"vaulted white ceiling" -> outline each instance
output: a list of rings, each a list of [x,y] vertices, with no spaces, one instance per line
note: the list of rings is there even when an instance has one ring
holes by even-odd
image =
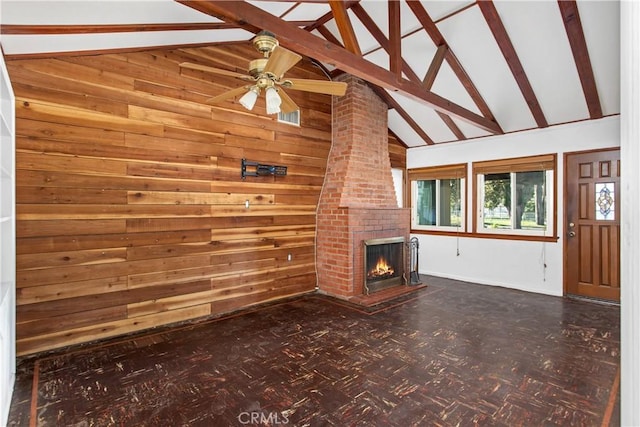
[[[571,1],[397,1],[375,0],[347,1],[217,1],[193,2],[166,0],[117,1],[56,1],[0,0],[0,43],[6,56],[54,56],[62,54],[224,43],[250,40],[258,30],[265,29],[275,34],[283,46],[321,62],[331,74],[346,71],[370,81],[389,104],[389,129],[408,147],[470,139],[498,133],[507,133],[618,114],[619,108],[619,2],[587,0]]]

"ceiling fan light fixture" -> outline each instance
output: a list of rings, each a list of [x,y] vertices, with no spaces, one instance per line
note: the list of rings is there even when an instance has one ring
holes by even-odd
[[[206,66],[198,63],[180,63],[180,67],[234,78],[245,81],[244,86],[230,89],[205,101],[207,103],[213,104],[240,97],[238,101],[243,107],[250,111],[254,108],[258,98],[263,91],[265,95],[266,114],[274,114],[282,112],[291,113],[300,109],[287,93],[287,89],[338,96],[344,95],[347,84],[343,82],[295,78],[285,79],[284,75],[303,59],[301,55],[283,47],[279,47],[278,41],[273,34],[266,31],[262,31],[254,37],[254,45],[259,52],[263,53],[263,57],[249,61],[248,74],[210,66]]]
[[[254,86],[249,89],[249,91],[242,96],[239,100],[240,104],[248,110],[252,110],[257,100],[259,93],[259,89]]]
[[[282,102],[277,90],[273,87],[268,87],[265,92],[266,104],[266,110],[267,114],[275,114],[281,111],[280,107]]]

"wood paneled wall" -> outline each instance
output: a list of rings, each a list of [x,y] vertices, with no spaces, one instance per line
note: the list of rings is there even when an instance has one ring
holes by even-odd
[[[301,127],[281,123],[264,113],[264,97],[250,113],[231,100],[212,107],[204,100],[243,83],[239,80],[180,69],[179,62],[192,61],[246,73],[247,59],[258,57],[250,44],[38,59],[16,59],[7,63],[17,100],[17,324],[18,354],[28,354],[225,312],[292,295],[313,291],[316,285],[314,245],[316,210],[331,142],[331,99],[324,95],[287,91],[301,108]],[[288,166],[286,177],[240,177],[242,159]],[[293,77],[324,79],[323,73],[305,60],[287,74]],[[393,149],[392,163],[404,162],[402,149]]]
[[[397,168],[406,170],[406,147],[393,135],[389,133],[388,139],[389,145],[389,149],[390,163],[392,168]]]

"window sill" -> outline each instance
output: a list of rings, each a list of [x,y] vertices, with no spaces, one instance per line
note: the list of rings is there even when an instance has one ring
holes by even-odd
[[[528,235],[508,234],[486,233],[458,232],[430,230],[421,230],[411,229],[410,234],[419,234],[430,235],[447,236],[471,238],[493,239],[500,240],[513,240],[526,241],[549,242],[557,242],[560,238],[557,236],[538,236]]]

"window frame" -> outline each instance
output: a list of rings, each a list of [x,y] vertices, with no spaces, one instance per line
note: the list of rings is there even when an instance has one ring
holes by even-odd
[[[499,238],[503,237],[530,240],[557,240],[557,212],[558,204],[557,181],[558,177],[556,154],[541,155],[477,162],[472,163],[473,193],[473,230],[478,236]],[[484,174],[509,173],[512,180],[517,172],[534,172],[536,171],[545,171],[546,179],[546,189],[548,193],[546,199],[546,216],[547,226],[544,231],[525,229],[496,229],[484,228]],[[517,191],[512,184],[511,193]],[[514,218],[512,214],[511,218],[513,227]],[[514,203],[514,196],[511,201]]]
[[[410,190],[411,232],[415,232],[422,233],[426,232],[441,233],[464,233],[467,229],[467,188],[468,184],[467,173],[468,168],[467,163],[456,164],[409,169],[408,172],[408,179]],[[438,196],[440,187],[439,182],[446,179],[460,179],[460,226],[434,225],[420,225],[416,223],[417,219],[417,181],[427,181],[432,180],[436,181],[436,193]],[[439,217],[440,205],[439,197],[436,195],[436,216]]]

